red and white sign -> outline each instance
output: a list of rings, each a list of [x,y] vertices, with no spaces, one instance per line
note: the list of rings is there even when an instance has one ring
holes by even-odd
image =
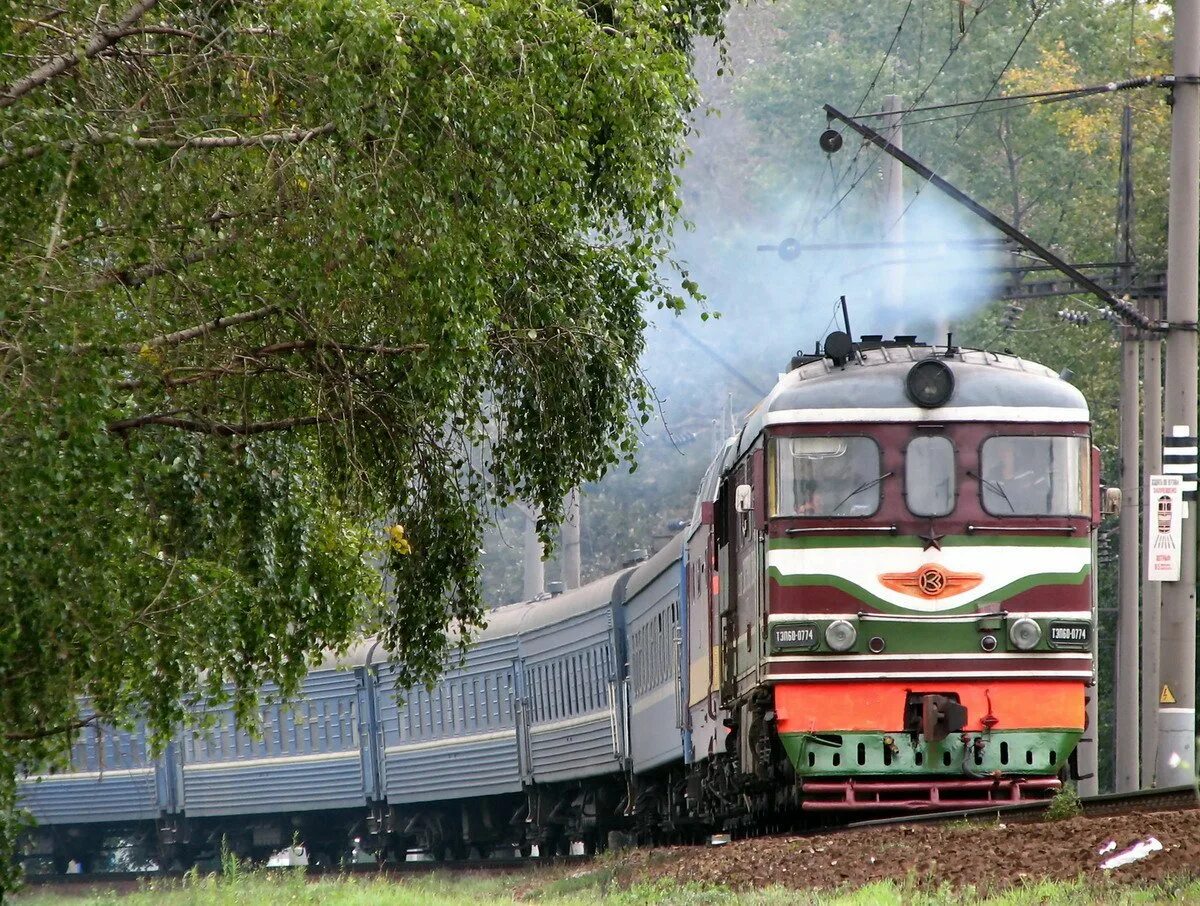
[[[1150,475],[1149,482],[1146,556],[1147,579],[1151,581],[1178,581],[1180,577],[1183,508],[1182,495],[1183,475]]]

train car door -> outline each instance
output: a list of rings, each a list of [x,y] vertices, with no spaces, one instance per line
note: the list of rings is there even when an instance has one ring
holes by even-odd
[[[717,726],[716,694],[720,678],[718,670],[720,637],[718,631],[717,588],[718,579],[715,569],[714,504],[711,500],[701,503],[701,523],[688,541],[686,561],[687,613],[687,707],[694,760],[714,755]]]
[[[530,712],[531,703],[529,699],[523,668],[523,661],[519,658],[512,660],[512,681],[507,693],[513,709],[516,734],[518,769],[523,784],[528,785],[532,780],[532,771],[529,734]]]

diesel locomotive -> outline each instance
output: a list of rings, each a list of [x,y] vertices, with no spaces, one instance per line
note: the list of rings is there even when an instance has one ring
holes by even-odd
[[[317,864],[348,857],[399,858],[414,848],[441,855],[602,845],[612,832],[650,840],[773,826],[840,813],[904,813],[1051,796],[1071,774],[1094,683],[1095,532],[1099,521],[1099,468],[1083,394],[1047,367],[994,352],[836,333],[819,353],[800,357],[723,448],[703,478],[689,525],[651,558],[574,591],[496,609],[472,649],[433,687],[396,692],[386,654],[370,640],[344,658],[314,666],[298,702],[277,703],[264,691],[260,732],[252,737],[225,712],[200,735],[184,729],[164,752],[151,754],[142,733],[93,726],[80,733],[68,771],[25,781],[24,801],[40,821],[27,846],[31,863],[62,869],[68,861],[99,867],[113,838],[147,840],[160,864],[187,862],[219,845],[259,858],[299,837]]]

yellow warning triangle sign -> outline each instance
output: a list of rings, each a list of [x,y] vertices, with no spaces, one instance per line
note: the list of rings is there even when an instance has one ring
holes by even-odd
[[[1168,685],[1164,683],[1160,696],[1160,704],[1176,704],[1176,699]]]

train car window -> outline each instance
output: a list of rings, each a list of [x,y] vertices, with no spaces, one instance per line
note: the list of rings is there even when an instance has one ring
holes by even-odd
[[[812,517],[863,517],[873,515],[879,507],[882,481],[880,450],[874,439],[865,436],[775,438],[774,442],[775,488],[774,515]]]
[[[947,437],[935,436],[926,436],[913,439],[906,448],[905,461],[905,498],[907,507],[912,514],[919,516],[945,516],[953,510],[955,501],[955,468],[953,443]]]
[[[980,486],[983,507],[989,514],[1000,517],[1018,515],[1087,516],[1090,509],[1090,455],[1088,438],[1076,436],[995,436],[986,440],[982,446]]]

